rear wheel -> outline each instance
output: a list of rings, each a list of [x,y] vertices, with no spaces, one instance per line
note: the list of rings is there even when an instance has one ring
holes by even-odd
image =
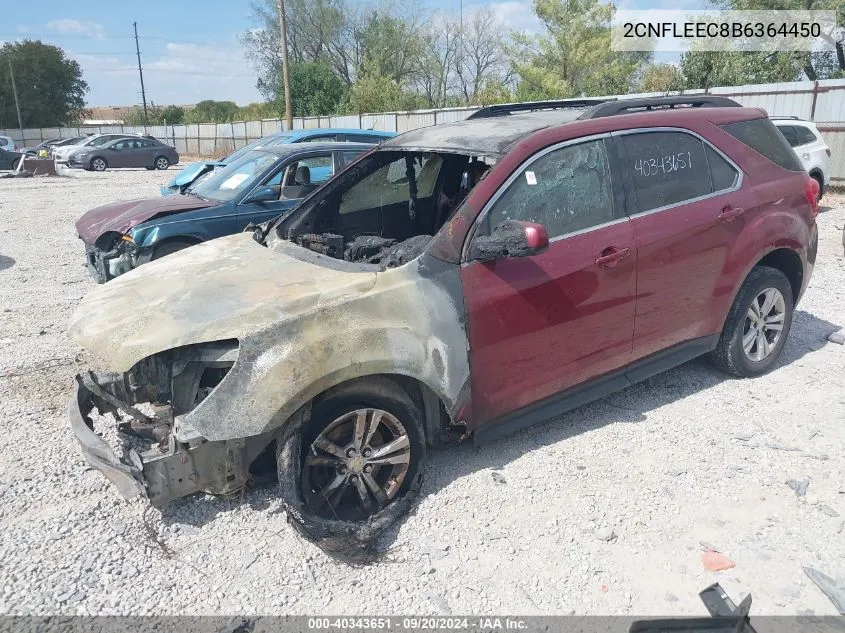
[[[90,162],[91,170],[101,172],[106,170],[108,166],[107,162],[104,158],[100,157],[94,157]]]
[[[170,166],[170,162],[168,158],[164,156],[158,156],[155,161],[155,168],[159,170],[166,170]]]
[[[156,260],[194,245],[194,242],[182,240],[175,240],[173,241],[165,242],[155,247],[150,261]]]
[[[741,287],[728,315],[719,343],[712,356],[715,365],[724,371],[742,377],[748,377],[765,373],[776,363],[784,347],[791,325],[793,313],[793,300],[792,289],[788,279],[780,270],[765,266],[756,266],[750,273]]]

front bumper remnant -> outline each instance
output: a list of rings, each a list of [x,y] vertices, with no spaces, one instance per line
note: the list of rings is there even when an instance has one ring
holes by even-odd
[[[93,407],[92,394],[83,383],[82,379],[78,375],[76,393],[69,403],[68,412],[71,427],[79,443],[83,454],[90,465],[104,474],[118,489],[122,496],[128,499],[141,495],[147,496],[140,465],[129,463],[117,457],[107,443],[94,432],[92,423],[88,415]],[[133,462],[138,453],[131,454]]]
[[[142,415],[133,407],[111,393],[106,378],[101,385],[96,374],[77,376],[76,392],[69,404],[69,421],[83,454],[90,465],[101,472],[113,483],[124,498],[147,497],[152,505],[159,506],[178,498],[201,491],[217,494],[229,494],[243,489],[249,476],[249,465],[271,440],[271,436],[259,436],[229,441],[209,441],[195,434],[187,441],[177,441],[175,432],[169,431],[165,439],[141,453],[131,449],[125,458],[118,457],[110,446],[94,431],[90,413],[96,407],[101,413],[114,412],[119,409],[135,416],[136,421]]]

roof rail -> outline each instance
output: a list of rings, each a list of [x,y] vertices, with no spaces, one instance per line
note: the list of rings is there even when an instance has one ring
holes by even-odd
[[[783,115],[781,116],[771,116],[768,118],[775,120],[803,120],[800,117],[792,115]]]
[[[466,120],[507,116],[513,114],[543,110],[566,109],[581,109],[602,104],[608,102],[609,98],[576,98],[570,99],[540,101],[520,103],[497,104],[484,107],[469,116]]]
[[[707,95],[680,95],[663,97],[627,99],[607,102],[591,108],[579,116],[579,120],[593,119],[637,112],[663,109],[711,107],[743,107],[739,103],[726,97]]]

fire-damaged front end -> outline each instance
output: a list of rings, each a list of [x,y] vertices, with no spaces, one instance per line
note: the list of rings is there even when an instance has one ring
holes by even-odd
[[[246,482],[250,465],[271,440],[263,435],[220,441],[209,441],[197,432],[186,416],[213,391],[234,364],[238,355],[238,341],[224,341],[184,347],[154,355],[139,362],[125,373],[88,373],[77,375],[76,393],[69,406],[69,419],[82,451],[89,463],[104,474],[126,498],[145,495],[154,506],[199,491],[224,494],[239,490]],[[95,432],[91,414],[95,408],[101,415],[112,414],[118,422],[118,430],[136,438],[149,447],[145,450],[127,449],[119,458],[106,441]]]

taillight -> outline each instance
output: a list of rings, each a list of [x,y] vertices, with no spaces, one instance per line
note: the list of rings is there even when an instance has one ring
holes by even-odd
[[[820,185],[814,178],[808,177],[805,181],[804,190],[806,198],[814,217],[818,215],[819,208],[818,203],[820,189]]]

